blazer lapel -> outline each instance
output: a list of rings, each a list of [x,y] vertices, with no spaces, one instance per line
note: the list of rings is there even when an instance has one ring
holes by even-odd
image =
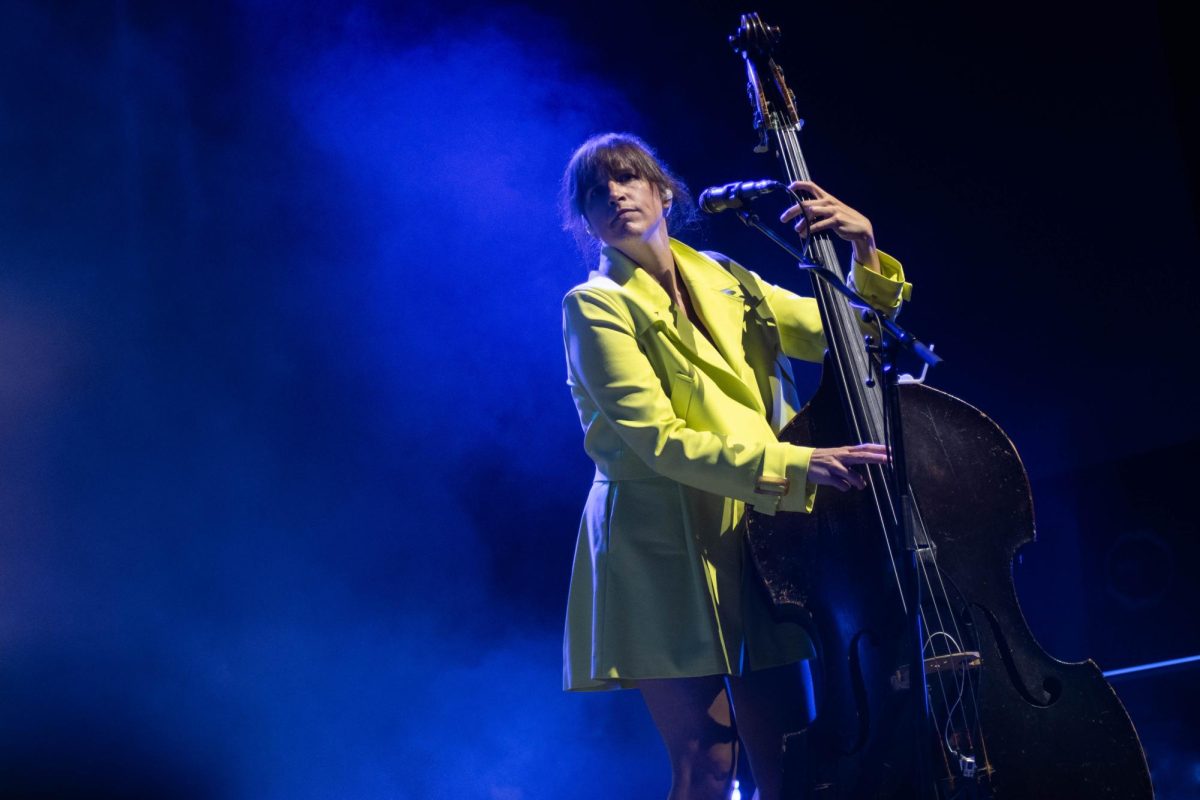
[[[698,309],[723,357],[755,397],[757,407],[763,408],[756,378],[745,357],[743,342],[746,308],[746,302],[739,281],[715,261],[673,239],[672,248],[684,280]]]
[[[743,301],[735,280],[717,264],[677,241],[670,240],[681,275],[702,318],[715,341],[715,349],[706,342],[682,336],[675,323],[671,308],[671,299],[657,281],[617,249],[606,247],[602,251],[600,271],[629,291],[650,314],[653,327],[663,330],[690,359],[722,384],[730,394],[751,407],[765,411],[754,376],[745,361],[742,345]],[[704,336],[697,331],[695,339],[702,340]]]
[[[744,319],[744,304],[735,279],[717,265],[709,265],[703,256],[673,240],[672,247],[680,273],[688,289],[693,302],[713,337],[715,345],[732,369],[737,372],[745,359],[742,342]]]

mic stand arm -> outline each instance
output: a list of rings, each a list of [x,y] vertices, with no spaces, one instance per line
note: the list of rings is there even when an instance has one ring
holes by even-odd
[[[856,306],[870,309],[870,303],[846,285],[838,275],[826,267],[806,260],[805,255],[771,229],[763,225],[757,214],[747,210],[737,210],[737,215],[745,224],[758,230],[795,258],[800,268],[818,275],[829,286],[848,298]],[[911,353],[930,366],[935,366],[944,360],[925,345],[884,315],[877,315],[882,328],[903,349]]]

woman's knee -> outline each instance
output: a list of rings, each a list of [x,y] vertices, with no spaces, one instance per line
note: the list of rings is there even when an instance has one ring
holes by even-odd
[[[639,687],[670,756],[673,781],[671,797],[680,800],[724,800],[733,771],[735,734],[731,722],[729,702],[723,679],[718,675],[698,678],[668,679],[639,682]]]
[[[724,800],[734,772],[734,741],[705,741],[695,740],[677,754],[673,767],[675,789],[686,789],[684,796],[692,800],[709,799]]]

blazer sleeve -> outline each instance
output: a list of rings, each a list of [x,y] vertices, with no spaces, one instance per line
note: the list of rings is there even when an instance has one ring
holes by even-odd
[[[899,261],[882,251],[877,251],[880,264],[880,272],[873,271],[856,262],[853,264],[848,285],[869,302],[871,306],[894,317],[898,312],[902,302],[910,300],[912,287],[905,279],[903,267]]]
[[[784,353],[790,357],[812,362],[822,362],[826,345],[818,306],[813,298],[800,296],[781,287],[762,281],[756,273],[750,273],[756,280],[766,302],[777,322]],[[894,317],[903,301],[911,296],[911,284],[905,281],[902,264],[891,256],[879,251],[881,273],[877,273],[857,263],[852,266],[849,284],[874,307]],[[869,333],[874,330],[871,325],[862,329]]]
[[[586,288],[570,291],[563,301],[565,346],[572,377],[582,386],[606,422],[615,430],[625,444],[655,472],[683,484],[751,504],[760,512],[811,511],[816,491],[806,480],[812,449],[775,441],[748,440],[732,435],[691,429],[675,412],[667,394],[637,340],[632,317],[616,302],[595,289]],[[786,478],[788,489],[783,495],[759,493],[765,478],[767,486]]]

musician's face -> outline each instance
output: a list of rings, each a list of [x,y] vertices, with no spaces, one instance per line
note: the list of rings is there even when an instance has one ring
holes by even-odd
[[[629,171],[621,171],[609,177],[608,181],[598,183],[587,191],[584,205],[585,217],[593,234],[606,244],[617,246],[634,238],[647,240],[665,228],[663,200],[657,186]]]

